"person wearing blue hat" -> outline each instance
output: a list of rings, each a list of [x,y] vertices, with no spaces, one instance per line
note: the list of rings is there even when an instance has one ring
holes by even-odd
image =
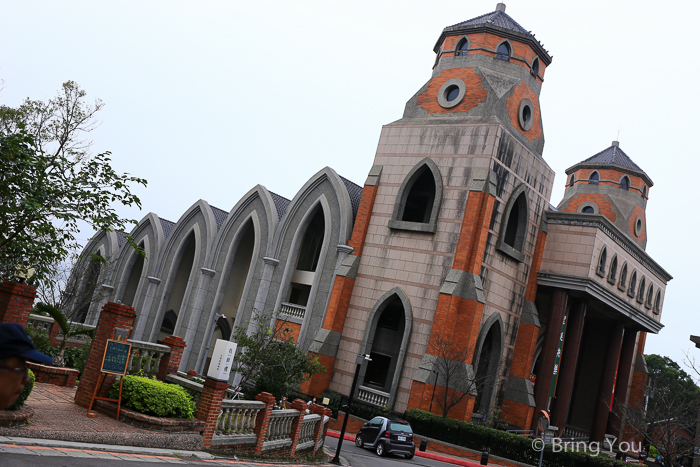
[[[14,323],[1,323],[0,328],[0,410],[5,409],[13,404],[23,391],[25,384],[29,381],[27,361],[42,363],[53,363],[54,359],[38,351],[22,326]]]

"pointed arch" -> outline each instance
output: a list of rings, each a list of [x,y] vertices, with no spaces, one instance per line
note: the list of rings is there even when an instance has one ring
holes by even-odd
[[[624,190],[628,190],[630,186],[630,180],[628,176],[626,175],[624,175],[620,180],[619,184],[619,188],[623,189]]]
[[[457,43],[457,44],[455,48],[455,56],[466,55],[467,55],[469,47],[469,40],[467,36],[463,36]]]
[[[640,281],[639,288],[638,290],[636,299],[638,303],[643,303],[645,297],[644,297],[646,286],[646,278],[642,277]]]
[[[371,354],[375,348],[375,342],[381,346],[382,336],[377,336],[377,328],[386,312],[393,314],[383,319],[390,321],[385,326],[389,332],[387,334],[393,341],[387,346],[391,351],[387,352],[382,348],[376,348],[377,354],[382,353],[384,357],[390,357],[377,359],[376,364],[370,367],[370,362],[364,361],[361,367],[358,380],[364,384],[368,377],[368,371],[372,372],[370,378],[380,373],[382,366],[387,368],[386,380],[382,386],[388,398],[387,406],[389,410],[393,409],[406,355],[410,341],[412,330],[413,317],[411,304],[408,295],[399,287],[394,287],[380,297],[373,307],[368,318],[361,346],[361,354]],[[397,323],[398,308],[400,308],[402,321]],[[387,344],[386,339],[383,344]],[[400,344],[398,340],[400,336]]]
[[[521,184],[512,193],[502,215],[499,236],[497,241],[496,248],[520,262],[524,261],[524,248],[529,226],[529,219],[530,215],[529,204],[527,196],[527,185]]]
[[[593,171],[589,176],[588,181],[589,185],[590,184],[596,185],[599,184],[600,176],[598,172],[597,171]]]
[[[540,65],[539,58],[535,57],[532,62],[531,69],[530,71],[532,76],[535,77],[539,76],[540,69]]]
[[[618,258],[616,253],[611,261],[610,269],[608,275],[608,282],[612,284],[615,284],[617,280],[617,276]]]
[[[510,44],[508,40],[503,40],[496,48],[496,53],[495,58],[500,59],[505,61],[509,61],[512,53],[513,48],[511,44]]]
[[[624,291],[626,287],[627,276],[628,270],[628,266],[627,262],[625,262],[622,267],[618,284],[618,289]]]
[[[575,182],[575,174],[571,174],[568,185],[571,186],[573,186]]]
[[[431,158],[426,157],[413,167],[404,179],[398,191],[392,217],[389,221],[388,227],[392,229],[435,233],[439,211],[442,200],[443,185],[442,178],[439,168]]]
[[[652,308],[653,301],[654,297],[654,288],[653,284],[649,284],[649,287],[646,296],[645,308]]]
[[[489,410],[493,403],[496,393],[496,382],[499,375],[505,336],[503,326],[503,321],[500,313],[495,312],[487,318],[481,328],[479,336],[477,340],[476,349],[474,360],[475,364],[475,379],[477,394],[474,406],[474,411],[482,413]]]
[[[602,277],[605,277],[605,271],[607,263],[607,247],[603,246],[600,253],[596,271],[597,274]]]
[[[632,274],[630,280],[629,286],[627,292],[629,297],[634,297],[636,292],[637,278],[637,271],[635,270]]]
[[[658,290],[654,301],[653,311],[656,315],[660,313],[661,303],[661,292],[662,291]]]

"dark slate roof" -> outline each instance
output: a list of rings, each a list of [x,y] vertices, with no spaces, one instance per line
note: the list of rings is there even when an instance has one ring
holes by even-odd
[[[210,206],[212,210],[215,217],[217,227],[217,231],[219,230],[221,226],[224,222],[228,215],[228,212],[213,206]]]
[[[163,218],[159,218],[161,225],[163,229],[165,239],[167,239],[171,232],[172,232],[173,228],[175,225],[175,223],[164,219]]]
[[[120,231],[117,231],[116,233],[118,242],[118,246],[121,247],[126,241],[128,234],[124,232]]]
[[[271,196],[276,208],[278,216],[278,221],[283,216],[290,202],[291,201],[275,193],[271,192],[270,193]]]
[[[508,29],[523,34],[531,35],[529,31],[524,28],[511,17],[503,11],[494,11],[448,27],[451,28],[456,28],[481,24],[489,24],[506,29]]]
[[[606,149],[581,162],[581,164],[612,164],[638,171],[642,171],[642,169],[632,161],[629,157],[619,146],[614,144]]]
[[[353,222],[355,219],[358,211],[363,189],[363,188],[347,179],[341,176],[340,177],[348,192],[350,198],[353,214]]]

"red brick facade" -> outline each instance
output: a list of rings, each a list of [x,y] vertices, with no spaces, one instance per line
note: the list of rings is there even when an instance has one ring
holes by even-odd
[[[25,327],[28,321],[29,317],[34,301],[37,296],[36,289],[32,286],[11,281],[5,280],[0,283],[0,323],[15,323]]]

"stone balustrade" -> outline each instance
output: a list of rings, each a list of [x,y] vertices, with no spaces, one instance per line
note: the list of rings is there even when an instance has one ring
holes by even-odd
[[[305,314],[306,308],[305,306],[284,302],[280,303],[280,315],[287,315],[294,318],[303,319]]]
[[[263,451],[275,449],[279,449],[284,447],[291,446],[292,440],[290,436],[293,420],[299,417],[299,411],[292,409],[274,410],[270,417],[267,434],[262,449]]]
[[[155,376],[159,371],[161,359],[172,351],[169,346],[134,340],[127,340],[128,343],[132,345],[131,350],[131,358],[126,372],[131,375],[139,375],[142,371],[145,377]]]
[[[358,400],[371,405],[379,407],[386,407],[388,404],[390,394],[380,391],[364,386],[360,385],[358,389]]]
[[[257,439],[255,432],[256,420],[259,412],[265,410],[266,406],[265,402],[257,401],[225,400],[222,401],[220,416],[219,414],[211,444],[213,446],[255,444]]]
[[[301,432],[297,446],[297,450],[305,450],[314,447],[314,440],[313,436],[315,427],[317,423],[322,420],[321,416],[317,414],[309,414],[304,417],[302,425]]]

